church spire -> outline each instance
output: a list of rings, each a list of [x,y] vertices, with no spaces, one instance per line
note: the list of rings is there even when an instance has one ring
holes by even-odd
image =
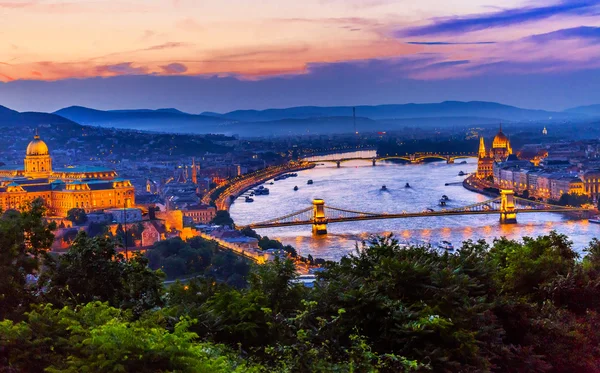
[[[197,184],[197,167],[195,163],[195,157],[193,157],[192,162],[192,182],[195,184]]]
[[[483,137],[480,137],[479,154],[479,158],[483,158],[486,156],[486,152],[485,148],[484,139]]]

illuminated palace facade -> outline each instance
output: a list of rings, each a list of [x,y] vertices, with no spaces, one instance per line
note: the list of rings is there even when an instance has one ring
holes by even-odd
[[[64,217],[70,209],[81,208],[88,212],[118,207],[128,207],[133,206],[135,201],[134,188],[129,180],[118,178],[114,170],[96,167],[72,167],[54,170],[52,166],[52,160],[47,145],[36,133],[35,137],[28,145],[24,162],[24,168],[18,169],[7,167],[0,167],[0,210],[19,209],[23,207],[29,202],[37,198],[42,198],[48,207],[50,215]]]
[[[492,142],[492,146],[490,150],[486,151],[485,143],[483,137],[480,137],[480,142],[478,156],[477,178],[482,179],[493,176],[493,167],[495,162],[505,162],[509,156],[513,154],[513,151],[509,139],[502,131],[501,125],[498,133],[497,133]]]

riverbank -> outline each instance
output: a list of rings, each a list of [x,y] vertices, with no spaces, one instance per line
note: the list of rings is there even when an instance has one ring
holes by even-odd
[[[218,210],[224,210],[228,211],[233,200],[237,198],[245,192],[265,182],[282,174],[310,169],[315,167],[315,163],[301,161],[297,162],[293,161],[283,165],[271,166],[261,170],[234,179],[228,184],[220,186],[208,192],[201,202],[207,204],[214,202]],[[212,200],[212,195],[221,188],[222,190],[216,199]]]
[[[486,191],[477,179],[476,179],[474,175],[469,176],[463,180],[462,184],[464,188],[472,192],[478,193],[490,197],[495,198],[501,195],[499,194],[501,193],[497,193],[487,190]]]

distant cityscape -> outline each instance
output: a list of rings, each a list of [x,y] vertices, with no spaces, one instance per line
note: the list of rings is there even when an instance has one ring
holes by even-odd
[[[210,227],[219,209],[227,210],[233,199],[247,190],[280,174],[307,167],[298,161],[306,157],[355,151],[373,150],[380,154],[408,154],[417,151],[447,150],[457,152],[478,154],[477,172],[465,179],[465,186],[483,193],[499,193],[499,189],[511,189],[519,196],[558,203],[563,195],[588,196],[590,204],[597,204],[600,184],[600,141],[592,139],[577,139],[562,125],[542,124],[534,131],[517,124],[502,125],[490,143],[484,139],[494,133],[494,125],[420,129],[408,127],[401,130],[322,135],[305,135],[274,137],[246,137],[222,135],[165,134],[125,129],[84,126],[69,121],[64,123],[29,125],[19,132],[10,132],[0,140],[3,144],[0,190],[0,209],[23,208],[33,198],[42,197],[48,205],[49,219],[57,222],[59,227],[54,247],[58,250],[67,248],[76,231],[82,228],[67,217],[72,209],[82,209],[87,216],[83,229],[94,232],[108,231],[115,235],[119,226],[140,232],[126,244],[142,250],[161,240],[176,237],[186,238],[209,232],[214,237],[228,242],[237,249],[257,252],[259,240],[227,227]],[[504,132],[507,128],[515,132],[510,138]],[[588,126],[584,123],[571,126]]]

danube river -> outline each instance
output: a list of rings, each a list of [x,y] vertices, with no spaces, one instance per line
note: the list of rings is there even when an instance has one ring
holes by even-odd
[[[467,190],[460,185],[445,186],[446,183],[460,182],[465,178],[457,175],[461,171],[468,173],[476,171],[476,159],[468,159],[467,164],[439,162],[412,165],[387,162],[379,162],[374,168],[369,161],[352,161],[344,163],[340,169],[330,162],[309,170],[298,172],[298,177],[293,177],[266,185],[270,190],[270,195],[254,196],[254,203],[245,203],[242,197],[232,204],[230,212],[237,225],[268,220],[310,207],[313,198],[322,198],[329,206],[365,212],[419,212],[429,208],[439,210],[438,202],[442,195],[447,195],[450,199],[446,208],[460,207],[489,199],[490,198]],[[258,229],[258,233],[294,246],[300,254],[332,260],[338,260],[372,235],[393,233],[401,242],[437,244],[441,240],[451,241],[457,249],[463,240],[482,239],[492,242],[495,237],[505,236],[512,239],[519,239],[524,236],[537,236],[554,230],[569,236],[577,250],[582,250],[593,237],[599,237],[600,225],[592,224],[585,220],[575,221],[565,219],[560,213],[518,214],[518,225],[500,225],[498,215],[474,215],[366,221],[329,224],[327,236],[312,236],[310,225],[304,226]],[[309,179],[315,182],[311,185],[306,185]],[[387,191],[381,190],[382,185],[387,186]],[[298,185],[298,192],[292,189]],[[410,188],[405,187],[406,183],[410,184]]]

